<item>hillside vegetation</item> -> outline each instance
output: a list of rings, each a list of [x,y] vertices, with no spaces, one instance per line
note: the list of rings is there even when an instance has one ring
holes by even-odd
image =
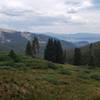
[[[92,49],[94,57],[94,62],[96,66],[100,67],[100,42],[97,42],[92,44]],[[83,64],[87,64],[89,61],[89,45],[86,46],[82,48],[81,49],[83,57],[83,61],[82,59],[83,63]],[[84,61],[84,59],[85,59],[85,60]]]
[[[100,42],[95,42],[97,43],[93,43],[92,46],[92,54],[93,52],[95,66],[96,66],[100,67]],[[81,61],[82,63],[80,64],[84,65],[88,65],[90,56],[90,51],[89,46],[91,45],[88,45],[80,48],[81,52]],[[66,59],[67,63],[73,64],[74,52],[75,49],[74,48],[72,49],[70,48],[69,50],[67,47],[66,51],[66,55],[67,55]]]
[[[100,68],[90,69],[87,67],[81,66],[83,67],[74,66],[70,65],[66,64],[68,65],[55,64],[44,60],[38,59],[33,59],[30,57],[25,56],[21,55],[18,55],[20,61],[16,62],[7,55],[9,54],[5,52],[1,52],[0,55],[0,100],[100,100]]]

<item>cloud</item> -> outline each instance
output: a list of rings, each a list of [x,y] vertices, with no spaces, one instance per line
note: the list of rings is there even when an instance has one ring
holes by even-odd
[[[100,7],[99,0],[35,0],[37,1],[33,0],[2,0],[4,1],[0,2],[0,27],[8,28],[12,28],[20,30],[35,31],[46,32],[48,29],[48,31],[57,32],[81,32],[85,30],[88,31],[92,32],[92,30],[89,29],[91,28],[95,28],[93,31],[93,33],[95,29],[97,33],[98,31],[99,33],[98,25],[100,25],[100,21],[98,21],[100,17],[100,11],[98,8]],[[95,23],[95,27],[94,26]],[[67,29],[68,28],[70,29]]]

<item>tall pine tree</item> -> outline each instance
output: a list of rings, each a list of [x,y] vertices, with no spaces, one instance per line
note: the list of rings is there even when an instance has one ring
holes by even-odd
[[[63,56],[63,49],[60,41],[58,40],[54,40],[55,53],[55,58],[56,58],[55,62],[58,63],[63,63],[64,62],[63,59],[64,61]]]
[[[40,47],[38,38],[35,36],[32,42],[32,49],[33,57],[35,57],[39,55],[39,51]]]
[[[44,57],[45,59],[50,61],[54,61],[54,43],[52,38],[49,39],[44,52]]]
[[[26,46],[25,53],[27,56],[31,56],[32,58],[32,47],[30,41],[28,41]]]
[[[90,66],[94,67],[95,65],[94,61],[93,48],[93,44],[90,44],[89,49],[89,66]]]
[[[75,48],[74,53],[74,65],[81,65],[81,52],[80,48]]]
[[[65,48],[63,51],[63,63],[67,63],[67,53]]]
[[[47,60],[57,63],[63,63],[64,62],[63,59],[64,61],[63,56],[63,49],[61,44],[59,40],[54,39],[50,38],[48,41],[48,44],[47,42],[46,48],[44,54],[44,58]]]
[[[40,47],[38,38],[35,36],[34,39],[35,44],[36,48],[36,53],[39,54],[39,51]]]

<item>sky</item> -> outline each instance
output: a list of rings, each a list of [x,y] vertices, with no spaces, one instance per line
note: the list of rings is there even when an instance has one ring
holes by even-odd
[[[45,32],[62,33],[77,33],[81,32],[81,33],[85,32],[90,33],[100,33],[100,0],[2,0],[4,1],[0,2],[0,28],[6,28],[18,30],[24,31],[39,32]]]

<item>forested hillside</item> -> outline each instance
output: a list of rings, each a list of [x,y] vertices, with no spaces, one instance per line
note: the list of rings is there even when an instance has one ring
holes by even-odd
[[[80,48],[81,52],[81,64],[84,65],[89,65],[90,53],[90,46],[91,44],[88,45]],[[95,42],[97,43],[92,43],[92,49],[91,47],[93,55],[94,63],[96,66],[100,66],[100,42]],[[73,64],[74,52],[75,49],[74,48],[72,49],[66,49],[67,58],[66,59],[67,62]]]

